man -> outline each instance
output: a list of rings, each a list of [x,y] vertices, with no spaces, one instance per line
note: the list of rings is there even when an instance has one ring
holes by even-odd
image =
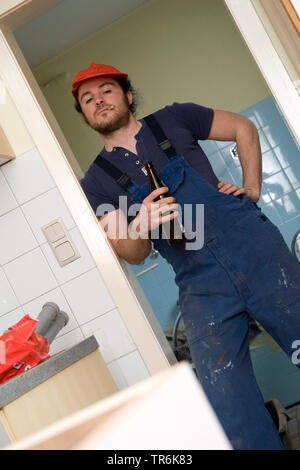
[[[133,94],[127,75],[108,65],[92,63],[89,68],[78,73],[74,79],[72,88],[77,110],[83,114],[85,120],[103,139],[105,146],[82,180],[82,186],[91,205],[106,231],[108,237],[117,254],[131,264],[138,264],[150,254],[151,236],[159,227],[177,217],[184,206],[192,206],[192,225],[197,227],[197,207],[204,204],[204,239],[200,247],[187,249],[187,241],[171,247],[163,237],[153,240],[155,246],[173,267],[180,295],[179,299],[192,357],[200,381],[234,449],[283,449],[282,445],[272,420],[266,409],[254,376],[249,353],[249,316],[254,317],[276,340],[290,357],[293,352],[292,345],[300,336],[300,270],[298,264],[289,251],[279,231],[267,218],[256,204],[260,197],[261,183],[261,153],[257,130],[250,120],[233,113],[215,110],[190,103],[170,105],[141,120],[136,120],[132,112],[134,107]],[[197,140],[236,141],[243,171],[243,187],[239,188],[231,183],[218,181]],[[144,166],[151,159],[166,186],[150,193]],[[133,203],[142,204],[136,216],[127,216]],[[169,190],[173,196],[162,199],[158,198]]]

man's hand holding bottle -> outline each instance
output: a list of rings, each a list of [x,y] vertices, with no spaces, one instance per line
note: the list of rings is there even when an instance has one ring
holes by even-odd
[[[175,197],[172,196],[168,197],[163,197],[170,190],[166,187],[162,187],[153,191],[144,199],[141,207],[139,213],[132,223],[134,231],[139,233],[140,238],[149,238],[149,231],[155,230],[160,225],[169,222],[174,219],[179,215],[178,208]]]

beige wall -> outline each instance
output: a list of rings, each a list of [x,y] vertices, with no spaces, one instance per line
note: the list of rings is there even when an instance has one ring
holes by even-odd
[[[88,128],[73,108],[73,100],[70,90],[74,75],[80,70],[89,66],[91,61],[110,64],[129,74],[134,85],[142,97],[137,116],[138,118],[163,106],[176,101],[180,102],[191,101],[216,108],[239,112],[271,95],[265,82],[222,0],[153,0],[124,18],[96,34],[67,52],[40,66],[33,71],[81,167],[85,171],[102,147],[102,142],[96,133]]]

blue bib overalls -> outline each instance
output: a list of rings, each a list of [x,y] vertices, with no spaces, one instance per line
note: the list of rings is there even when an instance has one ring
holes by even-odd
[[[181,206],[204,204],[204,246],[197,250],[185,250],[185,243],[170,247],[164,239],[154,240],[155,247],[172,266],[176,275],[175,280],[179,288],[179,302],[193,361],[200,382],[234,449],[284,449],[272,419],[265,407],[263,399],[255,378],[250,358],[248,332],[250,315],[258,321],[291,358],[294,351],[293,343],[300,338],[300,266],[290,252],[279,231],[261,211],[259,207],[248,197],[237,198],[220,192],[200,176],[183,158],[169,154],[164,167],[160,172],[160,177]],[[125,178],[125,186],[135,203],[141,203],[149,194],[149,183],[139,187],[134,182]],[[112,175],[116,180],[118,175]]]

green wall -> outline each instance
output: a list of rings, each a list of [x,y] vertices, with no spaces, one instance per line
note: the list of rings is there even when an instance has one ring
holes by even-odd
[[[37,67],[33,72],[45,95],[83,171],[87,169],[104,145],[98,134],[91,130],[73,108],[73,98],[70,91],[73,78],[78,71],[87,67],[92,62],[111,64],[128,74],[141,97],[137,114],[138,118],[174,101],[182,102],[191,101],[218,109],[239,112],[270,96],[271,94],[257,66],[234,23],[222,0],[153,0],[59,56]]]

